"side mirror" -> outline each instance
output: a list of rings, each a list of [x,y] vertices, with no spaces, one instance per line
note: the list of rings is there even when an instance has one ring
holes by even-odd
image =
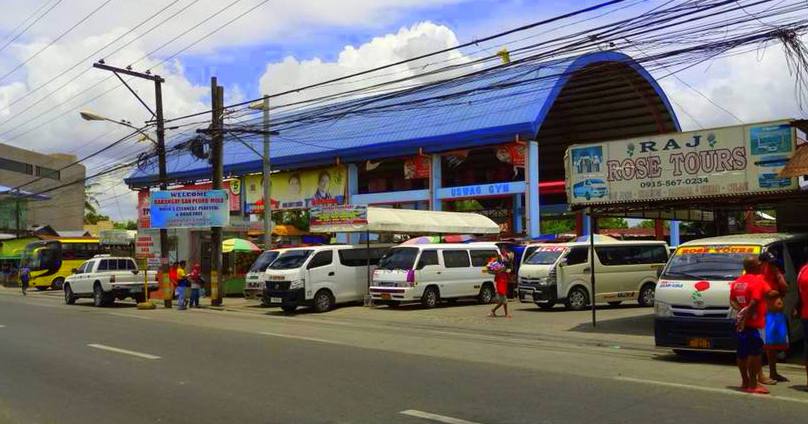
[[[78,269],[77,268],[73,268],[71,271],[72,274],[74,274],[78,273]]]
[[[558,264],[559,267],[563,267],[567,265],[567,258],[561,258]]]

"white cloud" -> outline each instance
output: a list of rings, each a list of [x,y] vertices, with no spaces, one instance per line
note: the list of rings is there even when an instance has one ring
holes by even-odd
[[[805,116],[798,106],[794,76],[789,72],[782,46],[772,44],[765,51],[748,53],[721,59],[709,65],[703,65],[679,77],[717,104],[731,112],[745,123],[764,121]],[[671,76],[660,83],[670,99],[679,104],[674,107],[684,130],[731,125],[737,125],[738,121],[687,86]]]
[[[334,62],[326,62],[317,58],[302,61],[290,56],[279,63],[269,63],[260,79],[260,88],[263,93],[277,93],[348,75],[369,69],[415,57],[434,51],[457,45],[458,41],[453,31],[447,27],[429,22],[422,22],[407,28],[401,28],[398,32],[374,38],[370,41],[357,47],[349,45],[344,47]],[[345,91],[393,79],[403,78],[425,72],[436,67],[435,63],[449,61],[453,64],[463,63],[469,59],[457,52],[453,51],[404,64],[372,74],[283,97],[281,103],[289,103]],[[419,78],[418,82],[425,82],[427,78]],[[448,74],[443,73],[438,78],[445,78]]]

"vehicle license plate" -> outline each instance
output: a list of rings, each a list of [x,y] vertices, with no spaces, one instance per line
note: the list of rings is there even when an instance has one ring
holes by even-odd
[[[270,303],[282,303],[282,298],[276,297],[271,297],[270,301],[272,302]]]
[[[383,293],[381,296],[383,300],[389,300],[391,299],[391,295],[388,293]]]
[[[687,342],[688,347],[692,348],[703,349],[710,349],[711,345],[710,339],[702,337],[695,338],[689,338]]]

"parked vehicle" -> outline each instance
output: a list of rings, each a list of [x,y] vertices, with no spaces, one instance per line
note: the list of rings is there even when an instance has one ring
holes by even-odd
[[[383,257],[374,273],[370,293],[375,303],[386,304],[394,307],[406,302],[420,302],[424,307],[433,308],[443,300],[452,300],[462,298],[477,298],[480,303],[490,303],[495,294],[494,281],[493,276],[484,271],[490,258],[498,256],[499,251],[495,243],[474,243],[472,244],[428,244],[408,246],[401,246],[393,248]]]
[[[144,289],[144,280],[148,282],[149,290],[158,290],[159,284],[156,271],[146,271],[146,277],[139,271],[135,260],[128,257],[116,257],[109,255],[98,255],[85,262],[78,268],[73,270],[73,274],[66,278],[63,285],[65,304],[74,304],[78,298],[92,298],[95,306],[99,307],[112,305],[115,300],[121,300],[130,297],[139,303],[146,300]]]
[[[39,240],[30,243],[26,246],[23,256],[23,262],[28,265],[31,272],[29,286],[41,291],[49,289],[61,290],[65,279],[70,275],[72,270],[78,267],[85,261],[92,258],[96,255],[109,253],[109,246],[101,245],[97,238],[84,237],[78,238],[62,237],[57,239]]]
[[[549,309],[562,302],[570,310],[580,310],[588,306],[592,298],[589,242],[573,242],[532,245],[527,248],[534,252],[525,258],[520,266],[518,293],[520,301],[534,303],[543,309]],[[649,241],[595,241],[595,302],[616,305],[624,301],[636,301],[643,306],[653,306],[654,296],[658,271],[664,266],[668,258],[668,249],[665,242]]]
[[[785,297],[785,311],[791,311],[798,298],[796,275],[807,259],[805,251],[808,246],[808,234],[770,234],[745,234],[708,238],[692,241],[679,246],[662,272],[657,288],[655,307],[655,342],[657,347],[673,348],[675,352],[698,350],[723,351],[734,351],[736,347],[734,313],[729,304],[730,283],[742,274],[744,258],[749,255],[757,255],[764,251],[771,252],[781,261],[780,265],[788,282],[789,290]],[[789,328],[791,342],[802,339],[801,325],[798,319],[790,318]]]
[[[261,298],[264,291],[266,279],[266,271],[270,264],[283,252],[288,249],[271,249],[261,253],[249,269],[245,276],[245,280],[244,297],[248,299]]]
[[[280,254],[268,267],[265,273],[266,281],[263,297],[264,304],[268,306],[279,306],[286,312],[292,312],[301,306],[311,306],[318,312],[326,312],[338,304],[363,301],[368,292],[368,261],[372,270],[387,250],[387,246],[373,246],[369,248],[364,246],[334,245],[287,249]]]

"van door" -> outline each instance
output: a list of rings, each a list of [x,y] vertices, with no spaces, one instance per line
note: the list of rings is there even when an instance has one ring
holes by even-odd
[[[628,292],[636,286],[638,275],[637,266],[631,264],[634,246],[625,245],[621,246],[595,246],[596,258],[596,300],[610,302],[628,300],[630,297]]]
[[[308,263],[306,269],[306,292],[305,296],[307,300],[313,299],[316,292],[321,288],[325,286],[335,284],[337,279],[335,267],[333,261],[333,249],[317,251]],[[331,290],[336,301],[340,301],[343,294],[336,286]]]
[[[472,268],[469,274],[469,278],[471,283],[470,294],[475,296],[478,295],[483,283],[486,281],[494,282],[494,276],[485,271],[485,267],[492,258],[498,258],[499,252],[493,249],[470,249],[471,262]],[[515,263],[510,266],[515,266]]]
[[[352,249],[341,249],[337,251],[339,260],[336,266],[337,280],[340,287],[344,294],[344,301],[354,301],[363,300],[365,294],[367,294],[368,279],[367,272],[367,254],[369,253],[367,248],[360,248]]]
[[[471,264],[468,250],[462,249],[441,250],[444,266],[442,278],[442,284],[439,285],[441,298],[467,296],[470,290],[465,286],[469,285],[469,273],[471,270]]]
[[[582,284],[586,287],[588,292],[590,292],[589,250],[588,246],[573,246],[565,256],[563,265],[558,267],[557,276],[557,288],[559,298],[566,298],[571,287],[576,284]]]
[[[423,249],[420,253],[415,269],[415,281],[420,285],[426,285],[433,282],[439,284],[442,282],[444,268],[441,266],[438,255],[437,249]]]

